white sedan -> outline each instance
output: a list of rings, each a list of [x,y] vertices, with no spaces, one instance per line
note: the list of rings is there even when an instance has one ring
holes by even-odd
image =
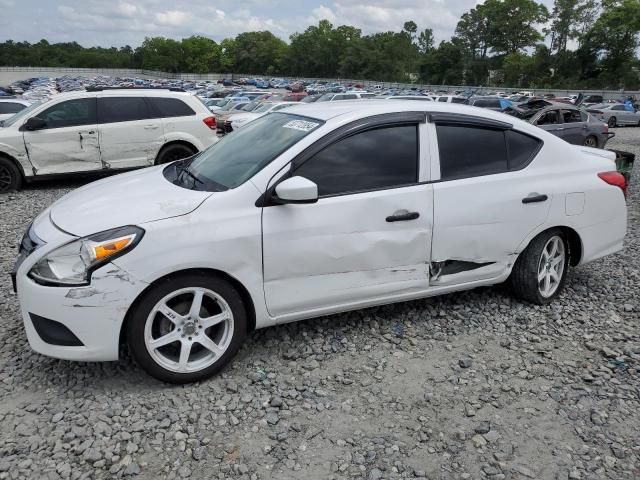
[[[301,105],[261,117],[192,158],[104,179],[71,192],[40,214],[24,234],[14,275],[26,333],[32,348],[48,356],[83,361],[117,360],[120,344],[126,341],[134,358],[150,374],[166,382],[183,383],[209,378],[231,360],[250,331],[272,325],[377,305],[426,297],[509,281],[517,298],[542,305],[561,294],[569,269],[621,250],[626,230],[625,178],[616,172],[612,152],[574,146],[528,123],[490,111],[446,103],[372,100]]]

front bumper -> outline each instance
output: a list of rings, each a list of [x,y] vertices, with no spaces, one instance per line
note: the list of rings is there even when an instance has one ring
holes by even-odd
[[[22,241],[19,255],[12,276],[17,292],[28,341],[33,350],[44,355],[62,359],[86,361],[118,360],[120,330],[128,308],[148,284],[137,280],[114,264],[107,264],[93,272],[90,286],[77,287],[45,286],[37,283],[27,276],[34,264],[54,249],[76,238],[56,228],[50,220],[47,210],[36,219]]]
[[[147,284],[135,280],[123,270],[112,264],[108,264],[93,273],[91,285],[79,287],[60,287],[39,285],[27,276],[24,263],[17,271],[17,290],[22,315],[29,344],[36,352],[52,357],[69,360],[90,361],[109,361],[118,359],[120,332],[126,313],[133,302],[144,289]],[[37,331],[33,321],[34,317],[40,317],[60,324],[73,334],[80,342],[73,345],[52,344],[50,338]]]

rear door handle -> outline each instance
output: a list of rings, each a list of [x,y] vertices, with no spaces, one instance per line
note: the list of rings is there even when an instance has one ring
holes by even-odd
[[[418,212],[409,212],[406,210],[401,210],[396,212],[391,216],[386,217],[386,221],[391,223],[393,222],[417,220],[420,216]]]
[[[144,128],[148,130],[157,129],[160,127],[157,125],[146,125]]]
[[[528,196],[522,199],[522,203],[525,204],[533,203],[544,202],[548,200],[548,196],[545,194],[541,194],[533,193]]]

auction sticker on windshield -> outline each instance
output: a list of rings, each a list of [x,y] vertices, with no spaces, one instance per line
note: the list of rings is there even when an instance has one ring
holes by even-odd
[[[319,123],[302,120],[293,120],[283,125],[284,128],[288,128],[306,132],[308,132],[312,130],[319,125]]]

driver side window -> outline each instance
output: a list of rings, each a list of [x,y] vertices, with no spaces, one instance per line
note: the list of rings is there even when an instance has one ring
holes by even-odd
[[[380,127],[360,132],[337,141],[314,155],[299,166],[295,167],[293,174],[307,178],[317,184],[319,197],[347,194],[380,189],[392,188],[414,184],[418,181],[418,125],[412,124]]]
[[[96,114],[96,98],[85,98],[83,99],[69,100],[57,104],[36,115],[47,123],[45,128],[57,128],[86,125],[94,125],[97,123]]]

